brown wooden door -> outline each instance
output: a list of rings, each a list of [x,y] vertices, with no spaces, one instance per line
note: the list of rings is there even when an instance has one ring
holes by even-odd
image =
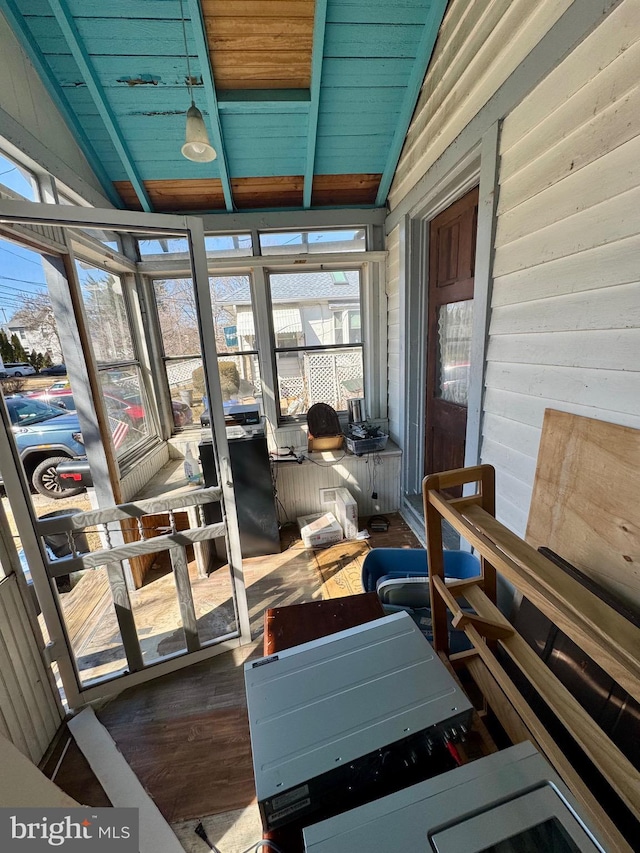
[[[474,283],[475,249],[477,223],[478,189],[475,188],[440,214],[430,223],[429,260],[427,396],[426,403],[425,458],[425,474],[457,468],[464,464]]]

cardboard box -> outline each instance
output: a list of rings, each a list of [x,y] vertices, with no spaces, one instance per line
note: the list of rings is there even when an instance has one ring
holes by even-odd
[[[339,450],[343,447],[344,439],[343,434],[332,436],[323,436],[317,437],[309,436],[308,441],[308,448],[309,452],[315,452]]]
[[[341,527],[332,512],[326,513],[318,513],[306,516],[300,517],[297,520],[303,542],[306,548],[314,548],[327,546],[343,540],[343,532]]]
[[[338,522],[342,527],[345,539],[355,539],[358,533],[358,508],[357,503],[347,488],[339,487],[341,488],[325,488],[320,490],[320,499],[322,505],[332,509]]]

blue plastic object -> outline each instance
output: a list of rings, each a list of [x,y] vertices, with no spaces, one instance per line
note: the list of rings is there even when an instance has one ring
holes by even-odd
[[[366,592],[376,591],[377,582],[383,578],[398,578],[428,575],[428,567],[426,550],[422,549],[388,548],[377,548],[370,551],[363,562],[362,575],[362,585]],[[466,551],[446,550],[443,552],[445,577],[450,577],[460,579],[475,577],[481,574],[480,561],[476,556]]]

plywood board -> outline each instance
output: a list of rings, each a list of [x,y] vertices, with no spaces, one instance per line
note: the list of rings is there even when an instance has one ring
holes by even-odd
[[[547,546],[636,609],[640,609],[640,430],[553,410],[547,408],[544,419],[526,539],[534,547]]]

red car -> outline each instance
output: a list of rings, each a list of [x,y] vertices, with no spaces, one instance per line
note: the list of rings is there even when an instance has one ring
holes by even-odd
[[[105,393],[104,397],[107,405],[109,415],[124,421],[137,428],[141,429],[145,419],[145,412],[143,406],[134,399],[124,399],[111,393]],[[32,396],[50,404],[58,405],[69,410],[75,410],[75,404],[72,392],[68,386],[60,388],[52,388],[47,391],[34,394]],[[172,406],[174,423],[177,428],[181,428],[193,422],[192,410],[189,406],[181,402],[172,400]]]

